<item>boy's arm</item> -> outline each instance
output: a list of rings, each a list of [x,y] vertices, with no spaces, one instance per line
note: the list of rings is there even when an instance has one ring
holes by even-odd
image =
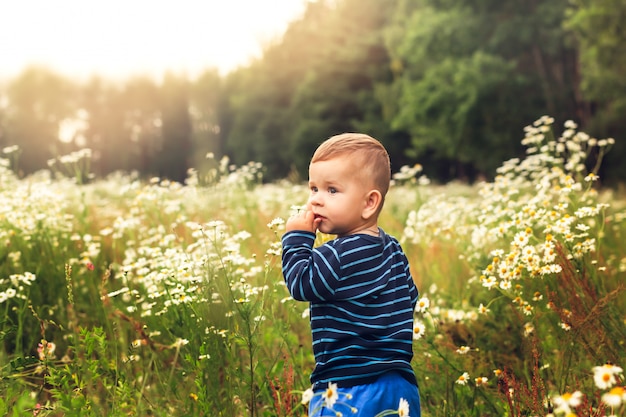
[[[316,301],[327,300],[335,293],[320,270],[320,264],[324,270],[329,264],[327,260],[317,251],[313,250],[313,246],[315,239],[315,235],[313,232],[298,230],[295,230],[286,232],[282,239],[282,270],[286,285],[292,297],[297,300],[302,301]]]
[[[414,311],[416,306],[419,298],[419,292],[411,274],[408,262],[406,264],[405,272],[406,270],[407,279],[407,283],[409,287],[409,295],[411,299],[411,303]]]

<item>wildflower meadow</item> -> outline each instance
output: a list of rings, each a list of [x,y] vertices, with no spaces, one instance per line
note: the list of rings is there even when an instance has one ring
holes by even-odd
[[[305,416],[311,395],[308,377],[314,367],[307,304],[291,300],[282,280],[280,255],[284,220],[308,198],[305,184],[288,182],[264,183],[262,165],[230,166],[228,159],[212,160],[203,171],[191,170],[184,185],[156,178],[148,182],[128,173],[93,179],[89,172],[90,151],[86,150],[49,162],[50,169],[22,179],[13,173],[20,149],[5,147],[0,163],[0,414],[8,416],[235,416],[266,417]],[[626,416],[626,392],[623,368],[626,364],[626,194],[601,187],[601,161],[615,140],[591,138],[570,121],[560,128],[550,117],[541,117],[521,133],[527,156],[503,162],[494,180],[475,184],[431,184],[419,166],[398,169],[379,225],[400,240],[407,254],[420,294],[415,319],[413,365],[419,382],[423,416]],[[350,398],[338,398],[334,383],[323,394],[326,405],[350,404]],[[413,416],[403,402],[382,415]]]

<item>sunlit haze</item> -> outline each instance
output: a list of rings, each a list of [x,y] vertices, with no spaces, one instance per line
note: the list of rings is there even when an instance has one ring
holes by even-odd
[[[218,68],[222,74],[250,62],[251,57],[260,57],[264,46],[283,34],[289,22],[301,16],[307,0],[114,0],[100,1],[70,0],[12,0],[0,2],[0,78],[14,77],[29,65],[42,65],[67,76],[86,77],[96,74],[106,77],[123,78],[132,75],[159,76],[169,70],[192,77],[209,68]]]

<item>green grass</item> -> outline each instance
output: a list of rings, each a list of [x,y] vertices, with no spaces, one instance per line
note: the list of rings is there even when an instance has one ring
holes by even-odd
[[[75,178],[37,176],[19,180],[8,170],[0,171],[0,381],[0,415],[79,416],[302,416],[307,412],[300,399],[314,365],[306,306],[289,298],[280,269],[281,218],[288,217],[292,206],[306,203],[307,187],[285,183],[260,185],[258,166],[253,164],[231,172],[194,173],[186,187],[157,180],[147,183],[122,175],[85,183],[84,171]],[[626,199],[607,190],[595,191],[593,178],[571,164],[584,156],[575,152],[559,154],[554,145],[521,161],[505,163],[495,181],[474,186],[458,184],[434,186],[399,177],[389,193],[379,225],[402,241],[425,307],[415,314],[425,333],[414,341],[414,369],[419,380],[424,416],[517,416],[565,414],[566,405],[579,416],[624,415],[626,404],[610,408],[601,397],[624,382],[622,372],[611,386],[597,386],[593,368],[609,362],[623,367],[626,356],[626,256],[624,249]],[[543,130],[544,119],[527,132],[536,145],[565,142]],[[594,149],[582,136],[570,135],[584,155]],[[578,391],[582,394],[581,404],[558,405]]]

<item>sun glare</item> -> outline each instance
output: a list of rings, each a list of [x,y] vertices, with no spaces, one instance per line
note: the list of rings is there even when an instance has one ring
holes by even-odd
[[[14,76],[29,65],[43,65],[65,74],[81,77],[96,73],[104,76],[119,77],[138,74],[159,75],[168,70],[185,73],[192,76],[208,68],[217,68],[223,73],[248,63],[250,59],[261,55],[264,45],[282,35],[289,22],[299,17],[304,10],[306,0],[231,0],[227,2],[212,0],[151,0],[92,2],[77,0],[63,0],[56,2],[44,0],[23,0],[18,2],[0,2],[0,14],[3,18],[0,27],[0,48],[4,54],[0,77]]]

